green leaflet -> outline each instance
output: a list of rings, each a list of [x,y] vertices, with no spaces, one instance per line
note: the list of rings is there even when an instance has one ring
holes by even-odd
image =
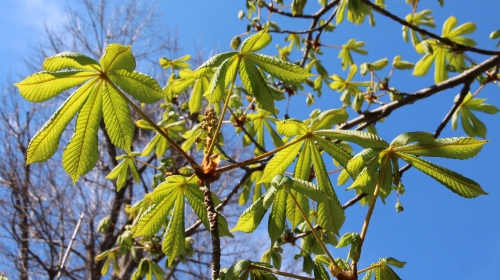
[[[355,178],[353,183],[346,190],[353,189],[358,189],[362,191],[367,194],[371,195],[374,193],[376,184],[378,179],[378,175],[379,175],[377,171],[379,166],[378,163],[378,157],[377,159],[372,160],[370,164],[362,170],[360,172]]]
[[[254,95],[258,105],[260,109],[261,108],[272,113],[275,111],[274,106],[274,101],[270,92],[269,87],[267,83],[264,79],[261,74],[255,66],[249,61],[244,58],[240,65],[240,77],[243,84],[246,89]]]
[[[27,152],[27,164],[35,162],[42,162],[47,160],[55,154],[60,138],[66,127],[76,114],[82,107],[93,90],[95,91],[95,81],[89,81],[70,96],[49,119],[45,124],[33,137],[29,144]]]
[[[295,168],[294,173],[294,177],[303,180],[309,180],[311,172],[312,162],[311,153],[311,149],[315,148],[313,143],[311,143],[311,139],[305,139],[303,148],[300,152]]]
[[[334,191],[321,155],[317,149],[311,149],[314,168],[318,185],[321,191],[322,191],[331,199],[326,202],[320,203],[318,205],[318,222],[322,227],[322,228],[333,232],[338,235],[343,223],[345,219],[345,215],[341,205]]]
[[[263,121],[264,125],[269,133],[275,146],[275,147],[279,147],[283,145],[284,145],[283,141],[279,135],[277,133],[271,126],[268,121],[264,119]]]
[[[359,260],[359,247],[361,240],[359,234],[355,233],[347,233],[342,236],[336,247],[337,248],[342,248],[351,245],[350,248],[348,255],[348,258],[350,258],[356,262],[360,261]]]
[[[268,230],[269,236],[271,240],[271,244],[274,244],[284,231],[285,226],[287,195],[287,188],[283,188],[275,193],[274,203],[272,205],[268,222]]]
[[[138,153],[133,153],[129,154],[125,154],[122,161],[117,165],[115,167],[105,178],[112,180],[117,179],[116,186],[118,192],[126,185],[127,179],[129,175],[129,170],[132,175],[135,182],[138,184],[140,183],[140,176],[138,172],[137,168],[132,157],[140,154]]]
[[[218,54],[212,57],[207,61],[197,68],[193,74],[194,78],[200,78],[211,72],[213,68],[218,67],[225,61],[230,58],[239,53],[237,52],[228,52],[224,53]]]
[[[233,265],[227,270],[225,274],[221,273],[221,280],[247,280],[248,278],[252,279],[267,280],[278,280],[271,272],[264,270],[260,270],[259,267],[265,267],[269,268],[270,266],[268,263],[254,262],[247,260],[240,260]]]
[[[101,92],[103,101],[102,106],[105,125],[109,136],[113,144],[129,152],[134,132],[134,125],[131,119],[129,106],[125,100],[121,98],[121,97],[117,91],[106,83],[103,83]]]
[[[293,229],[297,227],[304,219],[299,209],[293,200],[292,195],[296,198],[297,202],[302,210],[306,213],[310,212],[309,211],[309,202],[307,197],[293,189],[290,191],[291,195],[287,199],[287,204],[286,215],[292,225]],[[309,144],[310,139],[306,139],[303,147],[300,153],[296,163],[294,173],[294,177],[303,180],[309,180],[311,172],[312,163],[311,152],[311,148],[313,145]]]
[[[339,109],[332,109],[324,111],[317,116],[312,122],[309,128],[309,131],[312,131],[324,129],[331,129],[331,128],[334,124],[338,124],[346,122],[348,119],[348,115],[344,107]]]
[[[225,82],[228,69],[232,63],[236,61],[235,55],[233,57],[226,59],[220,66],[217,70],[212,78],[209,91],[208,92],[210,98],[209,99],[211,103],[215,103],[221,100],[223,96],[226,86]]]
[[[164,91],[163,91],[158,83],[151,77],[147,75],[137,72],[132,72],[125,70],[117,70],[108,74],[110,79],[118,85],[121,89],[129,94],[142,103],[150,104],[154,103],[158,101],[162,98],[166,96]]]
[[[346,151],[340,146],[334,143],[317,136],[313,136],[312,140],[313,139],[317,142],[319,146],[323,149],[333,158],[344,167],[346,167],[349,161],[352,157],[352,155]]]
[[[151,201],[156,204],[160,203],[162,201],[168,196],[169,196],[171,192],[176,190],[180,188],[184,188],[187,184],[191,184],[193,182],[191,181],[188,182],[184,176],[178,175],[167,176],[166,180],[156,187],[151,195]]]
[[[326,193],[322,191],[316,186],[312,183],[307,181],[295,178],[291,178],[294,182],[294,183],[291,188],[292,189],[316,201],[317,202],[326,202],[330,199]]]
[[[194,181],[185,189],[188,190],[184,193],[189,203],[194,211],[203,223],[208,231],[210,228],[207,211],[204,202],[204,193]],[[228,228],[227,222],[223,216],[218,212],[218,228],[220,237],[226,236],[233,237]],[[212,198],[214,202],[214,207],[217,207],[221,202],[213,192],[212,194]]]
[[[91,58],[82,54],[74,52],[63,52],[53,56],[49,58],[46,58],[42,66],[46,71],[57,71],[69,68],[72,68],[80,70],[94,70],[99,71],[101,68],[98,62]]]
[[[22,97],[31,102],[44,102],[56,96],[62,92],[78,85],[96,76],[96,74],[92,72],[82,71],[71,71],[51,72],[47,72],[39,72],[29,76],[22,81],[15,84],[18,88]]]
[[[401,153],[396,153],[400,158],[407,162],[414,167],[434,178],[452,191],[464,197],[469,198],[473,198],[482,195],[487,194],[476,182],[457,173],[414,156]]]
[[[346,168],[353,178],[356,178],[357,176],[370,160],[376,156],[382,151],[385,149],[383,147],[379,147],[377,148],[368,148],[363,150],[354,156],[348,163],[348,164]]]
[[[263,183],[270,182],[275,176],[279,174],[283,174],[291,163],[293,162],[297,155],[303,143],[298,142],[276,153],[266,166],[264,172],[261,179],[260,179],[259,183]]]
[[[62,156],[62,164],[64,169],[72,178],[74,183],[81,176],[89,172],[95,165],[98,159],[98,143],[97,134],[99,129],[99,125],[102,114],[101,108],[102,98],[99,89],[100,84],[97,84],[86,101],[78,116],[73,137],[69,142]]]
[[[247,209],[243,212],[238,220],[237,224],[234,228],[230,230],[231,232],[238,231],[249,233],[253,232],[257,227],[260,223],[262,219],[267,211],[263,204],[263,198],[265,197],[261,197],[256,201]]]
[[[316,130],[314,133],[315,135],[324,136],[328,138],[342,140],[352,142],[357,144],[365,148],[378,147],[385,147],[389,146],[388,143],[376,135],[369,133],[360,131],[332,129],[330,130]]]
[[[131,51],[131,47],[118,44],[109,44],[106,48],[105,52],[100,60],[100,63],[104,72],[116,70],[125,70],[129,72],[135,71],[136,64],[135,59]]]
[[[400,152],[420,156],[441,157],[445,158],[464,159],[470,158],[475,156],[479,153],[483,146],[483,145],[489,141],[483,140],[478,140],[474,138],[465,137],[451,138],[437,139],[432,142],[421,144],[416,144],[399,147],[393,150]]]
[[[208,89],[210,84],[207,78],[203,77],[197,80],[196,80],[191,93],[191,96],[188,103],[189,109],[192,114],[199,111],[200,110],[202,105],[203,95]]]
[[[183,191],[175,190],[177,191],[172,191],[168,197],[164,199],[158,204],[152,204],[141,217],[135,230],[133,238],[140,236],[146,236],[144,237],[152,236],[158,232],[164,224],[169,213],[177,199],[178,195]]]
[[[412,142],[426,143],[430,143],[434,141],[435,137],[431,134],[428,132],[411,132],[407,133],[404,133],[396,137],[390,144],[390,146],[398,147],[406,145]]]
[[[265,71],[278,79],[288,84],[294,85],[302,83],[306,78],[312,75],[299,66],[274,57],[260,54],[248,53],[244,57],[245,60],[249,60],[251,61]]]
[[[184,196],[183,191],[178,191],[177,196],[174,208],[173,215],[169,222],[162,245],[162,250],[168,258],[168,266],[172,265],[176,257],[183,253],[184,249]]]
[[[390,194],[392,185],[393,171],[391,157],[390,157],[386,155],[379,159],[380,165],[379,177],[377,182],[379,185],[380,189],[380,193],[379,195],[385,205],[385,198]],[[397,172],[399,171],[395,171],[393,172]]]
[[[375,279],[378,280],[401,280],[401,278],[387,265],[381,264],[376,270],[375,275]]]
[[[386,258],[381,258],[378,263],[375,263],[369,266],[374,268],[369,270],[363,278],[363,280],[369,280],[375,271],[375,280],[400,280],[399,276],[394,272],[390,266],[398,267],[399,268],[403,268],[406,263],[391,257]]]
[[[307,127],[305,123],[299,120],[295,119],[289,119],[285,120],[276,122],[277,126],[277,132],[285,136],[289,136],[305,135],[308,131]]]
[[[260,50],[266,47],[270,43],[272,39],[271,35],[268,34],[268,29],[264,29],[247,38],[242,44],[240,51],[240,53],[244,53],[255,52]]]

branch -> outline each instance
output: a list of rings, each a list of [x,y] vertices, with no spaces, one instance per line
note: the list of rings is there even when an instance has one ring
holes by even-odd
[[[460,106],[470,90],[470,82],[466,82],[463,86],[458,99],[454,104],[450,110],[440,124],[434,133],[433,136],[437,139],[456,111]],[[399,170],[400,176],[406,171],[411,168],[411,164],[407,164]]]
[[[428,31],[410,23],[404,20],[384,9],[374,4],[368,0],[362,0],[365,4],[369,6],[374,10],[383,15],[395,21],[416,31],[429,37],[437,40],[446,45],[453,47],[457,47],[465,51],[469,51],[481,54],[488,55],[499,55],[500,51],[493,51],[487,50],[471,47],[454,42],[447,38],[442,37]]]
[[[210,188],[210,183],[208,180],[204,180],[204,202],[207,212],[210,230],[210,234],[212,239],[212,258],[211,262],[212,272],[212,280],[220,279],[220,264],[221,252],[219,232],[218,225],[218,214],[215,209]]]
[[[70,241],[64,255],[60,265],[59,271],[57,275],[56,279],[60,279],[62,271],[64,270],[64,266],[68,256],[71,249],[77,233],[80,227],[82,220],[84,216],[84,212],[82,212],[77,223],[73,233]]]
[[[487,70],[500,64],[500,55],[496,55],[481,63],[457,76],[451,78],[438,84],[420,90],[402,99],[392,102],[373,110],[367,114],[364,114],[345,123],[339,126],[338,129],[348,129],[364,122],[360,129],[361,129],[389,115],[393,111],[399,108],[413,103],[431,96],[444,90],[449,89],[461,84],[468,83]]]

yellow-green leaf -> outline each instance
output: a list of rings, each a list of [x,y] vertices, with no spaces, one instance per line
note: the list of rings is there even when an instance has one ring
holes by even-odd
[[[115,83],[124,91],[129,94],[142,103],[151,104],[157,102],[162,98],[167,96],[155,79],[147,75],[137,72],[129,72],[125,70],[117,70],[109,73],[108,75],[111,80]]]
[[[280,80],[288,84],[294,85],[302,83],[306,78],[312,75],[299,66],[275,57],[259,54],[249,53],[244,55],[245,59],[250,60],[257,65],[266,72],[270,74]]]
[[[118,147],[123,149],[129,152],[134,134],[134,125],[131,119],[129,107],[127,103],[116,91],[113,87],[106,83],[102,83],[102,105],[104,120],[107,131],[112,143]]]
[[[82,54],[74,52],[63,52],[47,58],[46,58],[42,66],[46,71],[57,71],[65,69],[72,69],[85,70],[98,71],[102,69],[98,62],[91,58]]]
[[[162,250],[168,258],[168,266],[171,266],[177,256],[178,256],[184,252],[184,238],[185,240],[184,231],[184,198],[183,191],[178,191],[177,196],[174,208],[173,214],[169,222],[162,245]]]
[[[96,73],[77,70],[79,71],[46,72],[39,72],[29,76],[22,81],[15,84],[18,88],[22,97],[31,102],[44,102],[58,95],[63,91],[79,85],[96,76]]]
[[[78,178],[87,173],[94,167],[98,159],[98,142],[97,135],[102,114],[102,102],[101,91],[98,89],[99,83],[91,93],[82,109],[80,110],[75,127],[75,132],[72,138],[69,142],[62,156],[62,163],[63,167],[72,178],[74,184]]]
[[[267,46],[271,42],[272,38],[269,34],[267,29],[264,29],[247,38],[242,44],[240,52],[241,53],[255,52],[260,50]]]
[[[33,137],[29,144],[27,152],[27,164],[35,162],[42,162],[48,160],[56,151],[60,138],[66,127],[83,105],[89,96],[95,88],[95,81],[89,81],[72,94],[59,108],[44,125]]]
[[[402,153],[396,153],[399,157],[414,167],[432,177],[452,191],[458,194],[463,197],[469,198],[473,198],[482,195],[487,194],[479,185],[479,184],[472,180],[463,176],[460,174],[440,166],[434,164],[414,156]]]
[[[135,70],[136,64],[135,59],[131,51],[131,46],[126,46],[118,44],[109,44],[106,48],[105,52],[100,60],[100,63],[105,73],[115,70],[125,70],[131,72]]]

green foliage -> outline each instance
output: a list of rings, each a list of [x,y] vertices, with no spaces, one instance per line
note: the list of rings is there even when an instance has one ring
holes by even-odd
[[[112,143],[129,152],[134,132],[133,124],[130,115],[129,107],[121,90],[126,92],[141,102],[150,104],[156,102],[164,96],[163,92],[157,82],[149,76],[134,71],[135,67],[135,59],[131,52],[130,47],[117,44],[111,44],[106,49],[105,53],[99,62],[81,54],[71,53],[61,53],[46,59],[43,65],[44,71],[36,73],[16,84],[22,96],[32,102],[43,102],[55,97],[64,91],[83,83],[83,85],[71,94],[47,122],[35,135],[29,145],[27,155],[27,163],[40,162],[46,161],[53,156],[57,149],[60,138],[66,127],[78,112],[74,135],[63,153],[63,167],[75,181],[94,167],[98,159],[97,144],[97,134],[101,117],[105,118],[104,123]]]
[[[466,63],[463,53],[459,50],[454,49],[447,45],[443,44],[437,40],[429,39],[416,45],[416,49],[418,53],[426,55],[416,63],[413,74],[417,76],[424,76],[428,71],[433,63],[435,64],[434,79],[435,83],[439,83],[444,81],[449,78],[448,73],[449,71],[458,72],[462,72],[467,69]],[[466,23],[456,27],[458,20],[454,17],[449,17],[443,25],[441,37],[447,38],[453,42],[466,46],[472,47],[476,45],[476,42],[471,38],[463,36],[474,32],[476,28],[475,24],[471,22]],[[426,50],[426,48],[431,50]]]
[[[331,174],[340,170],[328,171],[325,157],[342,169],[336,183],[341,186],[352,178],[352,183],[347,189],[363,195],[360,203],[370,205],[365,224],[369,222],[377,198],[384,202],[395,189],[398,196],[396,210],[403,211],[399,196],[404,193],[399,165],[402,160],[431,177],[462,197],[473,198],[486,193],[474,180],[423,159],[424,156],[465,160],[476,156],[487,141],[472,137],[486,138],[486,126],[474,115],[473,110],[495,115],[500,109],[469,93],[452,116],[452,126],[455,130],[460,116],[464,130],[470,137],[436,138],[428,132],[409,132],[401,134],[389,143],[377,135],[376,123],[383,116],[360,110],[365,103],[389,106],[377,99],[387,94],[392,102],[408,96],[388,86],[394,70],[412,70],[415,76],[425,76],[433,63],[435,83],[447,81],[450,72],[462,72],[469,68],[463,46],[474,47],[476,41],[464,36],[475,32],[476,24],[468,22],[457,27],[457,20],[452,16],[444,23],[441,36],[456,45],[428,37],[407,26],[403,26],[403,39],[411,42],[423,57],[415,64],[395,55],[389,75],[380,80],[379,75],[388,69],[389,58],[355,65],[352,52],[366,56],[365,42],[351,39],[339,48],[342,70],[349,69],[345,79],[334,73],[330,75],[322,55],[320,39],[312,42],[300,33],[290,33],[286,38],[288,46],[278,47],[278,57],[258,53],[272,42],[269,30],[280,31],[278,24],[270,20],[262,24],[260,15],[266,8],[285,15],[291,14],[262,1],[247,0],[247,12],[239,11],[238,17],[250,20],[247,38],[242,42],[242,34],[230,40],[233,51],[214,55],[195,70],[190,69],[190,54],[176,59],[161,58],[159,64],[171,74],[164,89],[151,77],[135,72],[135,59],[129,46],[110,44],[99,62],[82,54],[66,52],[47,58],[43,65],[45,71],[33,74],[17,84],[22,96],[31,102],[45,102],[74,87],[79,86],[35,135],[27,149],[27,163],[46,161],[56,153],[62,133],[77,113],[74,135],[62,155],[63,166],[74,181],[91,171],[98,159],[98,134],[100,129],[109,136],[112,144],[126,152],[115,158],[119,162],[105,178],[116,180],[117,192],[133,181],[140,185],[142,175],[136,165],[136,161],[161,172],[152,179],[154,190],[126,209],[131,221],[117,236],[117,246],[101,253],[95,259],[104,261],[101,274],[108,273],[111,264],[118,275],[118,257],[130,253],[139,264],[131,279],[163,279],[164,272],[155,259],[166,255],[168,267],[178,261],[183,262],[194,254],[194,238],[185,235],[186,201],[208,231],[210,226],[207,207],[222,207],[239,191],[239,205],[250,204],[230,231],[224,217],[218,211],[218,237],[231,236],[234,231],[253,233],[269,211],[267,228],[270,242],[259,263],[242,259],[221,273],[221,279],[277,279],[282,262],[283,244],[296,242],[300,237],[301,247],[294,260],[302,259],[302,271],[319,279],[352,273],[359,261],[366,231],[346,233],[338,240],[346,215],[331,182]],[[304,90],[304,85],[311,87],[315,93],[307,93],[306,103],[309,107],[321,97],[323,82],[342,95],[343,108],[313,111],[308,119],[278,118],[275,103]],[[377,0],[373,4],[360,0],[340,0],[336,12],[336,24],[345,19],[360,26],[368,15],[371,25],[375,24],[371,9],[385,8],[385,1]],[[230,121],[245,146],[255,145],[254,158],[238,161],[225,156],[222,123],[228,119],[227,112],[231,113]],[[222,173],[240,167],[245,170],[245,178],[223,203],[209,190],[207,182],[217,181]],[[400,279],[391,267],[401,268],[406,264],[393,258],[383,258],[366,269],[365,279]],[[419,27],[435,27],[431,10],[416,11],[417,1],[407,1],[415,9],[405,20]],[[157,122],[150,119],[123,92],[140,102],[150,104],[162,100]],[[149,141],[139,153],[131,150],[135,127],[153,132]],[[338,248],[350,246],[347,258],[334,260],[325,244],[334,245]],[[290,7],[292,16],[305,16],[306,0],[293,0]],[[311,49],[302,62],[289,63],[292,51],[302,48],[302,44]],[[171,148],[177,149],[191,166],[175,166]],[[200,115],[202,108],[213,108],[218,113],[213,123]],[[485,77],[477,77],[482,87],[498,78],[491,68]],[[335,25],[321,17],[319,21],[321,32],[334,32]],[[98,232],[107,233],[111,218],[106,216],[99,222]],[[140,156],[160,161],[160,169],[140,160]],[[137,110],[143,119],[132,122],[129,106]],[[351,106],[362,121],[350,119],[346,106]],[[352,81],[358,72],[364,76],[370,72],[370,81]],[[362,125],[368,131],[341,129],[337,127],[353,127],[353,123]],[[354,156],[353,143],[363,148]],[[500,32],[494,31],[489,38],[498,40]],[[320,0],[319,4],[324,8],[332,2]],[[231,163],[219,167],[221,159]],[[193,160],[203,157],[200,164]],[[279,6],[284,1],[273,1]]]
[[[476,137],[486,138],[486,126],[475,115],[473,111],[481,112],[489,114],[497,114],[500,110],[493,105],[484,103],[486,100],[486,98],[475,98],[472,94],[468,93],[458,108],[454,113],[452,117],[452,127],[454,130],[457,129],[458,118],[460,117],[463,129],[470,137]],[[457,101],[458,97],[457,95],[455,102]]]
[[[378,263],[375,263],[370,266],[371,268],[365,275],[362,280],[370,280],[375,273],[375,280],[397,280],[401,279],[394,271],[391,266],[399,268],[403,268],[406,262],[402,262],[392,257],[386,258],[380,258]]]

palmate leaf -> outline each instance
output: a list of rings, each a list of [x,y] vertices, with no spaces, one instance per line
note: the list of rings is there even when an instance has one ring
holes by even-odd
[[[414,167],[427,174],[445,186],[452,191],[464,197],[469,198],[473,198],[482,195],[487,194],[476,182],[459,174],[455,172],[440,166],[434,164],[414,156],[402,153],[397,153],[398,157],[399,157]]]
[[[498,108],[493,105],[484,103],[488,99],[484,98],[476,98],[470,93],[468,93],[462,102],[460,107],[455,111],[452,117],[452,128],[453,130],[457,129],[458,117],[461,117],[462,126],[465,132],[471,137],[477,137],[475,136],[486,138],[486,127],[475,115],[472,111],[476,111],[483,112],[489,114],[495,114],[500,112]],[[459,96],[457,95],[455,98],[455,102],[457,101]]]
[[[420,76],[426,75],[433,62],[435,63],[435,68],[434,77],[435,83],[439,83],[445,81],[448,77],[447,61],[457,71],[465,71],[465,59],[462,52],[454,50],[452,46],[445,45],[435,40],[428,39],[416,45],[417,52],[421,54],[426,54],[416,63],[414,70],[413,75]],[[475,31],[476,27],[474,23],[469,22],[455,28],[458,22],[455,17],[451,16],[444,22],[442,30],[442,36],[456,43],[472,47],[476,45],[476,41],[461,35],[469,34]]]
[[[74,116],[79,112],[74,135],[63,155],[63,166],[74,182],[80,177],[89,172],[97,161],[97,136],[100,118],[104,115],[104,122],[112,143],[125,150],[129,151],[134,131],[133,123],[131,122],[128,104],[117,90],[120,87],[139,101],[150,104],[162,98],[164,94],[158,84],[150,77],[133,71],[136,64],[129,47],[117,44],[109,44],[99,64],[91,58],[80,54],[65,52],[46,59],[44,66],[47,71],[33,74],[17,84],[21,95],[32,102],[42,102],[54,97],[63,91],[84,83],[81,87],[72,94],[37,133],[32,140],[28,148],[27,163],[46,161],[55,153],[62,133]]]
[[[252,53],[260,50],[269,44],[271,40],[271,36],[267,33],[267,29],[263,29],[245,40],[242,45],[239,52],[232,52],[220,54],[213,57],[199,67],[193,74],[194,78],[199,78],[209,73],[215,67],[219,67],[212,78],[210,88],[207,93],[211,102],[215,103],[221,100],[225,94],[226,86],[234,81],[239,70],[244,87],[254,95],[260,108],[267,110],[274,114],[274,104],[272,91],[257,66],[264,71],[288,84],[296,85],[302,83],[310,74],[299,66],[274,57]]]

